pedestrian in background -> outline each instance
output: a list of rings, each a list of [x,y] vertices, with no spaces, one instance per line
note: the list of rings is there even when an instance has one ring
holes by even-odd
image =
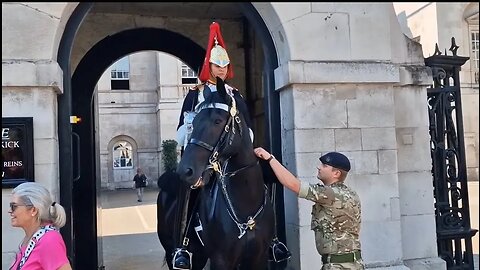
[[[137,172],[133,179],[135,187],[137,191],[137,202],[142,202],[143,200],[144,189],[147,185],[147,178],[140,167],[138,167],[137,170]]]
[[[298,197],[313,201],[311,228],[315,234],[316,248],[322,258],[323,265],[322,270],[343,269],[365,269],[361,257],[361,247],[359,238],[361,221],[361,205],[360,200],[356,192],[343,184],[351,167],[349,159],[343,154],[336,152],[330,152],[320,157],[321,164],[317,167],[318,171],[317,178],[324,183],[311,184],[300,181],[291,173],[272,155],[262,148],[258,147],[254,149],[255,154],[262,159],[267,160],[278,179],[284,186],[296,193]]]
[[[72,268],[66,254],[66,248],[65,243],[59,231],[59,229],[65,225],[66,219],[65,209],[59,204],[52,200],[50,193],[45,187],[35,182],[27,182],[19,185],[13,189],[9,213],[12,227],[19,227],[23,229],[25,233],[24,239],[20,242],[18,251],[15,255],[15,259],[9,270],[16,270],[21,269],[28,270],[32,269],[39,270],[71,270]]]

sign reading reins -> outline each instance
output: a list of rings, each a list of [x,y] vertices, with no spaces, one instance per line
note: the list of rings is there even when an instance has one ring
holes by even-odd
[[[18,117],[16,118],[2,118],[2,188],[7,188],[14,187],[24,182],[30,181],[34,181],[34,161],[33,138],[33,117]]]

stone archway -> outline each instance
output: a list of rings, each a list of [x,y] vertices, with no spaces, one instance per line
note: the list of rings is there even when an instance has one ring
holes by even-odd
[[[67,209],[71,209],[71,223],[66,226],[63,232],[67,245],[69,255],[72,259],[74,266],[79,269],[93,269],[99,267],[98,256],[99,251],[97,245],[93,245],[97,240],[96,221],[96,184],[95,141],[95,136],[93,130],[93,100],[92,95],[95,85],[102,73],[112,61],[130,53],[142,50],[156,50],[171,53],[194,68],[199,67],[205,54],[203,49],[193,41],[171,31],[163,29],[145,27],[132,29],[110,35],[98,42],[88,50],[78,63],[72,76],[71,70],[72,66],[71,56],[77,32],[94,4],[81,2],[73,12],[67,24],[59,46],[58,61],[64,72],[64,95],[59,97],[59,131],[60,153],[60,171],[62,203]],[[270,146],[274,153],[280,153],[281,145],[279,131],[280,127],[278,94],[274,92],[274,82],[273,71],[278,65],[275,48],[271,38],[264,22],[251,4],[239,4],[246,20],[259,35],[265,60],[261,72],[263,79],[262,85],[266,107],[265,113],[266,129],[265,133],[266,147]],[[283,220],[283,191],[280,186],[277,191],[279,200],[277,215]],[[75,115],[82,118],[82,122],[72,126],[69,122],[69,115]],[[280,238],[284,238],[284,227],[283,222],[278,230]],[[72,132],[78,133],[80,141],[72,141]],[[168,41],[160,43],[149,37],[153,36]],[[72,183],[72,179],[77,172],[81,172],[78,180]],[[76,160],[76,151],[80,151],[80,160]],[[69,147],[73,142],[74,148]]]

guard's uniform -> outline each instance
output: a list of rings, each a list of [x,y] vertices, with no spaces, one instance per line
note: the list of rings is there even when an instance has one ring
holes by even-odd
[[[214,82],[216,79],[210,69],[210,65],[214,64],[222,68],[227,68],[227,72],[224,80],[233,78],[233,70],[220,30],[219,23],[213,22],[210,26],[209,40],[203,65],[198,79],[203,83],[189,90],[183,104],[177,129],[177,141],[183,149],[188,143],[193,127],[192,123],[196,113],[195,107],[204,100],[208,93],[216,92],[216,86]],[[174,251],[172,261],[172,265],[173,269],[188,270],[192,268],[192,255],[187,249],[188,241],[184,241],[186,238],[185,226],[188,213],[188,203],[190,196],[190,189],[186,190],[180,187],[177,200],[174,228],[174,241],[177,246]],[[244,102],[237,102],[238,108],[244,117],[247,125],[250,129],[250,135],[253,142],[253,134],[251,131],[251,120]],[[241,97],[238,90],[225,83],[225,89],[229,95]]]
[[[197,113],[196,106],[205,100],[204,93],[207,92],[216,92],[216,85],[208,80],[207,82],[196,86],[190,89],[185,98],[182,106],[182,110],[180,114],[179,123],[177,127],[177,141],[179,145],[184,148],[186,147],[186,143],[189,139],[188,137],[192,130],[191,123],[193,121],[193,117],[187,113],[193,113],[194,116]],[[253,133],[251,128],[252,124],[248,110],[244,102],[238,102],[237,106],[239,110],[243,115],[245,119],[246,123],[249,128],[250,135],[253,143]],[[243,99],[239,91],[235,88],[225,83],[225,88],[227,93],[238,99]],[[185,121],[186,117],[189,118]]]
[[[191,112],[195,111],[195,106],[204,100],[201,94],[202,90],[203,92],[207,86],[210,89],[206,91],[216,92],[216,85],[210,82],[206,82],[206,83],[199,85],[190,88],[184,100],[181,111],[179,121],[177,128],[178,130],[184,123],[184,112]],[[240,112],[244,115],[247,126],[251,129],[251,121],[248,110],[243,103],[236,103],[239,108]],[[237,88],[232,87],[225,82],[225,89],[236,98],[243,98]]]
[[[310,184],[302,182],[298,196],[309,200],[316,203],[312,208],[312,215],[311,228],[315,233],[316,246],[317,250],[322,257],[323,266],[321,270],[340,269],[350,269],[355,270],[364,268],[360,252],[361,248],[359,238],[361,219],[361,207],[360,200],[356,192],[349,188],[342,182],[335,183],[330,186],[326,186],[319,184]]]

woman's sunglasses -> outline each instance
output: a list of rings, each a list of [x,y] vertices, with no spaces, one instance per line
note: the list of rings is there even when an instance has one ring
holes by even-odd
[[[16,207],[23,206],[30,207],[34,205],[28,204],[17,204],[13,202],[10,202],[10,208],[11,212],[13,212],[18,208]]]

